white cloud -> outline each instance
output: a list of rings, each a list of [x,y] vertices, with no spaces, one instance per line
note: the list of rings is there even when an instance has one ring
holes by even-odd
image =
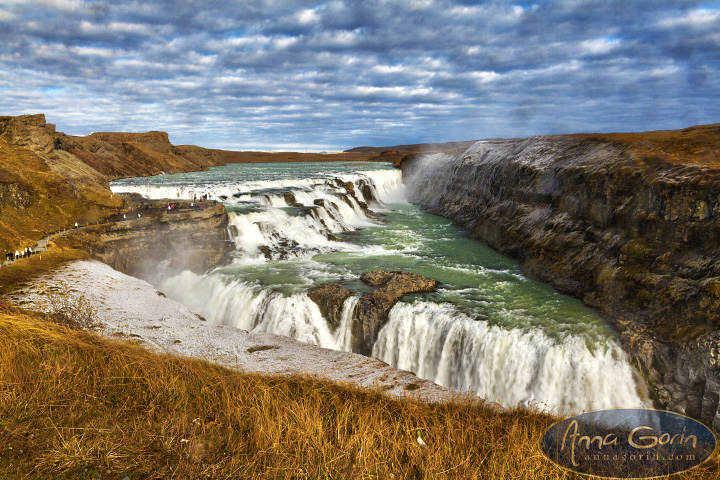
[[[672,29],[680,27],[693,28],[713,26],[720,29],[720,10],[712,9],[697,9],[680,16],[667,17],[658,22],[658,26],[667,29]]]
[[[373,67],[374,71],[384,74],[395,74],[402,73],[405,69],[405,67],[398,65],[377,65]]]
[[[609,53],[621,45],[621,39],[605,38],[595,38],[597,39],[586,40],[582,42],[580,46],[583,54],[596,55],[603,55]]]
[[[488,83],[497,80],[502,76],[493,71],[478,71],[476,72],[471,72],[469,77],[473,78],[481,83]]]
[[[70,50],[75,54],[83,56],[95,56],[108,58],[113,56],[117,53],[112,49],[89,47],[74,47]]]
[[[306,9],[299,12],[296,17],[299,24],[304,25],[314,24],[319,21],[320,17],[314,9]]]

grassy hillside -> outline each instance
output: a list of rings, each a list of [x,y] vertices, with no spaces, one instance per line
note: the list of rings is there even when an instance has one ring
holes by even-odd
[[[537,441],[554,418],[521,409],[503,412],[478,400],[459,399],[456,403],[429,406],[418,402],[393,400],[379,392],[338,385],[315,378],[262,376],[236,373],[202,361],[156,354],[131,343],[104,339],[93,333],[75,330],[0,306],[0,479],[69,479],[120,478],[126,473],[132,478],[270,478],[523,479],[557,479],[580,478],[554,467],[538,452]],[[707,479],[719,476],[716,460],[705,467],[672,478]]]
[[[204,362],[150,353],[144,348],[124,342],[105,340],[92,333],[71,330],[35,317],[10,312],[0,314],[0,473],[0,478],[91,478],[99,472],[105,478],[117,478],[124,473],[141,478],[386,478],[494,478],[559,478],[563,475],[541,459],[534,442],[553,419],[521,410],[499,413],[478,401],[436,406],[391,400],[380,393],[341,386],[311,378],[277,378],[238,374]],[[428,446],[424,447],[416,441],[420,436]]]

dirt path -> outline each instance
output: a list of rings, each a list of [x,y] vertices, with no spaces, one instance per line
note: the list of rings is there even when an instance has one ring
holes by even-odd
[[[32,247],[33,255],[48,251],[49,241],[56,237],[60,236],[64,236],[70,232],[77,231],[84,229],[87,226],[78,226],[77,228],[73,227],[73,228],[63,230],[49,235],[41,239],[36,243],[35,247]],[[12,265],[16,262],[23,260],[23,256],[16,260],[5,260],[0,266],[1,267]]]

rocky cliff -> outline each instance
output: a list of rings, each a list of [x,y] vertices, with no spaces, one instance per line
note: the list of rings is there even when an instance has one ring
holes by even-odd
[[[191,207],[187,202],[173,202],[174,209],[171,214],[167,209],[167,203],[162,201],[148,201],[137,198],[130,206],[131,212],[111,218],[114,222],[88,227],[85,231],[85,245],[91,255],[123,273],[151,281],[160,277],[177,274],[186,269],[200,273],[226,262],[235,249],[228,235],[228,217],[224,206],[210,204],[201,210]]]
[[[720,366],[720,206],[720,169],[717,162],[720,149],[720,126],[716,125],[680,131],[630,135],[586,135],[486,141],[455,153],[411,156],[402,163],[403,175],[413,201],[432,212],[453,219],[494,248],[519,260],[526,273],[594,306],[617,327],[625,349],[654,390],[657,404],[699,418],[719,430]]]

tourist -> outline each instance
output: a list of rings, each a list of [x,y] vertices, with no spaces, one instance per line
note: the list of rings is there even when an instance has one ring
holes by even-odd
[[[77,228],[78,228],[78,222],[75,222],[75,223],[74,227]]]
[[[20,254],[18,250],[16,250],[15,254],[15,258],[17,261],[20,257]]]

